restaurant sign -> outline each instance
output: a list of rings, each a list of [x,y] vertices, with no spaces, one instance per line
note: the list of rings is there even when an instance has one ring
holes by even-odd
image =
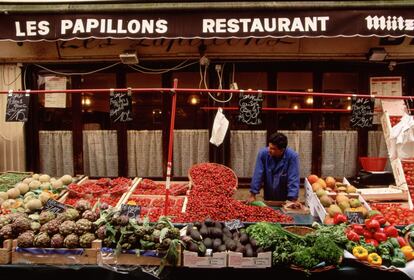
[[[248,38],[277,38],[290,37],[294,38],[309,37],[395,36],[414,36],[414,14],[408,10],[391,10],[387,11],[373,10],[365,10],[363,11],[267,11],[245,12],[219,12],[211,13],[183,12],[178,15],[173,13],[157,14],[60,14],[46,15],[3,15],[0,19],[1,28],[0,35],[0,40],[29,41],[52,40],[63,40],[93,38],[130,38],[134,39],[143,38]]]

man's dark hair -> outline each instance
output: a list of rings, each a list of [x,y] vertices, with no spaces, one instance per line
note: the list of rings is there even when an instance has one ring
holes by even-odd
[[[284,134],[276,132],[270,136],[269,141],[272,144],[277,146],[279,150],[280,149],[286,149],[288,142],[287,138]]]

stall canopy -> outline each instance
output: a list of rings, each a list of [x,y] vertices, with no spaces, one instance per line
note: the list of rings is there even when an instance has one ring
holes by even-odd
[[[396,9],[392,10],[338,10],[304,11],[297,10],[281,11],[197,11],[154,13],[140,13],[60,14],[9,14],[0,16],[0,40],[24,41],[63,40],[95,38],[156,39],[163,38],[170,39],[179,38],[188,39],[197,38],[201,39],[216,38],[224,39],[229,38],[300,38],[304,37],[311,38],[356,37],[354,36],[367,37],[374,36],[381,37],[392,36],[390,37],[414,36],[414,15],[411,9]]]

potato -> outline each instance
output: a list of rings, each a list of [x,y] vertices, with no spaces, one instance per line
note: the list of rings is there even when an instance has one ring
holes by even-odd
[[[50,176],[46,174],[44,174],[40,176],[39,179],[39,181],[42,183],[51,181],[50,180]]]
[[[18,188],[11,188],[13,189],[9,189],[7,192],[8,196],[10,199],[14,199],[20,196],[20,192]]]
[[[71,175],[67,175],[67,174],[63,176],[60,179],[64,185],[68,185],[72,183],[73,181],[73,179]]]
[[[42,204],[41,200],[37,199],[33,199],[29,201],[25,204],[25,208],[30,210],[32,211],[37,210],[42,208]]]
[[[39,188],[41,184],[39,181],[35,180],[33,180],[29,185],[30,190],[35,190]]]
[[[22,195],[28,192],[29,190],[29,185],[25,183],[18,183],[15,187],[19,189],[21,195],[22,193]]]
[[[8,196],[7,192],[0,192],[0,198],[4,200],[7,200],[8,198]]]

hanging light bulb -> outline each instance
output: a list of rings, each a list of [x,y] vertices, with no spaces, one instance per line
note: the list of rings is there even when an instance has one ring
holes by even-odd
[[[313,97],[311,96],[309,97],[307,97],[305,101],[306,104],[308,105],[312,105],[313,103]]]
[[[198,95],[194,94],[192,96],[191,94],[188,98],[187,102],[192,105],[196,105],[200,103],[200,97]]]

